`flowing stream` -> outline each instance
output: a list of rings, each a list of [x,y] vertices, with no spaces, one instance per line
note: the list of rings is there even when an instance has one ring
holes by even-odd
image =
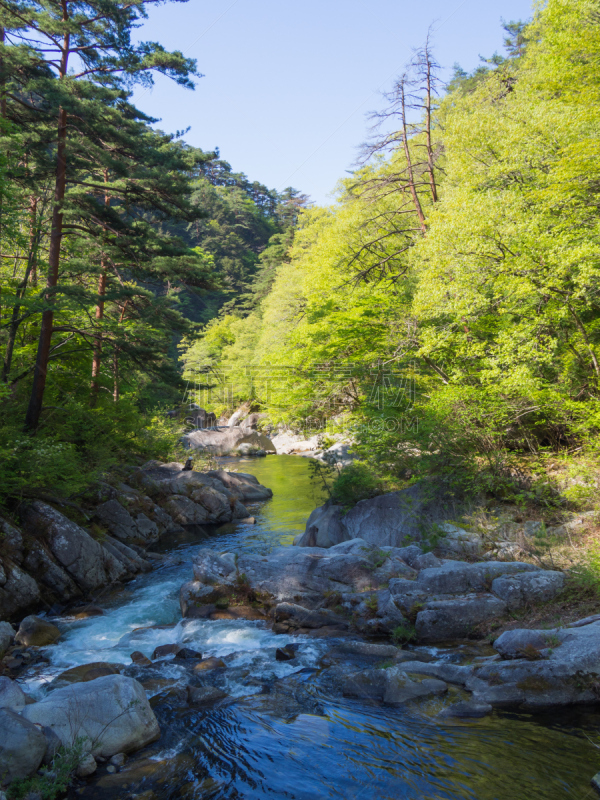
[[[157,645],[177,642],[228,662],[220,684],[230,697],[212,706],[191,709],[181,698],[186,679],[184,670],[173,659],[161,668],[160,679],[141,668],[128,666],[127,672],[145,683],[163,732],[159,741],[132,757],[123,771],[109,775],[101,766],[88,785],[72,796],[93,799],[188,800],[257,800],[261,798],[368,800],[567,800],[591,800],[590,779],[600,766],[600,717],[594,709],[558,710],[539,715],[498,712],[482,720],[443,721],[435,717],[447,698],[392,709],[374,701],[341,699],[318,677],[330,640],[274,635],[261,622],[180,620],[178,594],[181,584],[191,578],[191,558],[199,546],[220,550],[268,552],[273,546],[288,545],[303,528],[310,511],[323,500],[309,480],[307,459],[284,455],[258,459],[220,459],[224,467],[250,472],[275,493],[271,500],[251,508],[258,524],[228,524],[215,529],[200,529],[161,543],[162,551],[172,556],[172,561],[99,602],[105,614],[83,620],[59,619],[64,633],[59,643],[48,650],[50,664],[25,676],[26,690],[41,698],[49,681],[69,667],[100,661],[131,665],[130,653],[137,649],[149,657]],[[275,649],[289,642],[299,643],[298,658],[291,663],[275,661]]]

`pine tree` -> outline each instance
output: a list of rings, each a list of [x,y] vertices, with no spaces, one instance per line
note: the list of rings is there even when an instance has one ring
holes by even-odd
[[[0,3],[0,20],[5,32],[4,51],[15,47],[28,58],[31,69],[38,69],[32,80],[14,93],[6,92],[7,100],[23,106],[33,114],[40,106],[45,117],[54,115],[55,125],[52,154],[54,170],[54,186],[45,299],[30,401],[26,416],[26,429],[36,430],[42,409],[53,331],[54,309],[59,287],[59,275],[66,219],[72,230],[79,223],[70,221],[70,207],[65,202],[68,183],[72,181],[80,186],[85,197],[80,194],[79,206],[89,203],[89,191],[111,192],[110,186],[100,185],[104,170],[109,167],[115,138],[115,113],[119,113],[120,121],[129,117],[142,121],[143,117],[127,103],[127,89],[134,81],[151,82],[151,72],[157,71],[171,77],[181,85],[193,88],[192,76],[196,73],[195,63],[178,52],[170,53],[157,43],[132,44],[131,34],[136,22],[146,14],[146,8],[157,0],[52,0],[5,2]],[[92,202],[88,219],[93,224],[95,210]],[[98,231],[103,230],[102,219],[97,218]],[[112,132],[106,119],[112,115]],[[82,178],[86,166],[89,178]],[[39,75],[43,67],[47,74]]]

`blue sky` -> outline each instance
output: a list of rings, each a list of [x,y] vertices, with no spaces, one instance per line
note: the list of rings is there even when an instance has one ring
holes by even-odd
[[[214,0],[210,3],[193,0],[156,7],[138,33],[140,39],[156,41],[196,59],[203,75],[193,93],[160,76],[152,90],[136,89],[133,101],[145,112],[161,119],[159,128],[173,132],[191,127],[185,138],[189,143],[207,150],[217,147],[232,167],[278,191],[292,184],[320,204],[331,202],[330,192],[356,161],[358,145],[365,139],[367,128],[366,112],[382,106],[381,92],[387,89],[411,55],[411,49],[422,44],[429,26],[434,23],[434,51],[447,76],[456,61],[469,71],[479,64],[479,54],[486,56],[502,49],[503,33],[500,20],[527,19],[531,14],[529,0],[356,0]]]

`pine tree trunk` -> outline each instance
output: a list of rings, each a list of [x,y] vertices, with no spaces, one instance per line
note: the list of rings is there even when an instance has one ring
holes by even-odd
[[[43,406],[43,400],[47,375],[53,327],[55,294],[54,290],[58,282],[63,226],[63,213],[62,209],[66,188],[66,159],[67,113],[61,106],[58,117],[57,144],[57,164],[48,263],[47,292],[45,298],[49,307],[43,312],[31,393],[30,399],[25,419],[25,430],[35,431],[38,426]],[[63,40],[60,68],[60,80],[64,79],[67,75],[70,40],[70,34],[66,33]],[[68,19],[67,0],[62,0],[64,22]]]
[[[33,277],[37,263],[38,232],[37,227],[37,197],[32,196],[30,204],[30,235],[29,250],[25,275],[17,290],[8,333],[8,338],[2,372],[2,382],[7,383],[11,367],[15,341],[20,322],[19,317],[22,301],[30,281],[34,286]]]
[[[59,112],[58,133],[57,164],[54,203],[50,240],[46,301],[50,306],[43,313],[31,394],[25,421],[25,429],[35,431],[38,425],[42,410],[51,343],[54,313],[52,306],[55,301],[53,289],[58,285],[63,219],[62,204],[65,196],[66,182],[66,137],[67,113],[62,107]]]
[[[97,402],[99,391],[99,384],[98,380],[100,371],[101,364],[103,343],[102,339],[101,322],[104,316],[104,298],[106,291],[106,280],[107,280],[105,259],[102,256],[101,265],[101,272],[98,285],[98,293],[99,299],[96,307],[95,316],[99,329],[95,340],[93,353],[91,387],[90,402],[90,407],[94,407]],[[110,196],[105,192],[105,207],[110,204]],[[108,183],[108,174],[105,169],[104,176],[104,182]]]
[[[37,288],[38,279],[37,270],[37,253],[38,243],[37,220],[37,208],[38,198],[35,196],[31,196],[30,213],[30,261],[31,263],[30,278],[31,285],[35,288]]]

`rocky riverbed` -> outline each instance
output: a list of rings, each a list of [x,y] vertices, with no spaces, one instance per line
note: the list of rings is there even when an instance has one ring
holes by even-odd
[[[49,759],[57,740],[73,742],[73,730],[83,731],[87,743],[80,754],[78,794],[91,798],[243,797],[318,797],[334,780],[333,796],[405,797],[441,796],[487,800],[501,796],[559,798],[566,788],[583,793],[596,769],[596,753],[587,739],[600,723],[595,711],[600,619],[538,631],[513,629],[490,639],[488,633],[497,623],[561,592],[562,574],[523,562],[473,561],[425,551],[420,545],[379,545],[355,537],[328,548],[288,546],[303,533],[298,528],[314,504],[301,459],[275,457],[255,462],[258,479],[276,489],[274,499],[259,500],[260,485],[241,473],[222,472],[244,484],[255,499],[243,501],[257,522],[229,520],[216,529],[187,524],[152,545],[158,552],[155,569],[138,575],[84,613],[66,609],[61,616],[23,621],[9,655],[31,656],[0,687],[11,725],[17,724],[33,758]],[[207,478],[183,475],[178,466],[147,465],[138,490],[162,506],[174,495],[179,508]],[[547,752],[552,750],[554,772],[547,776]],[[110,738],[98,733],[114,722]]]

